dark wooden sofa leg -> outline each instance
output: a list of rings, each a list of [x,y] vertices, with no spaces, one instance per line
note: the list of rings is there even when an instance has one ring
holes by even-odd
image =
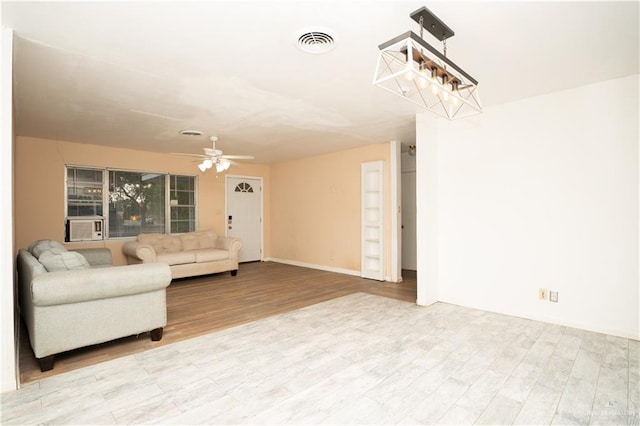
[[[54,355],[50,355],[42,358],[38,358],[38,360],[40,367],[41,372],[43,372],[51,370],[54,368]]]
[[[151,340],[154,341],[159,341],[162,339],[163,333],[163,328],[161,327],[159,328],[157,328],[150,331]]]
[[[237,269],[235,270],[231,270],[231,276],[236,276],[238,271]]]

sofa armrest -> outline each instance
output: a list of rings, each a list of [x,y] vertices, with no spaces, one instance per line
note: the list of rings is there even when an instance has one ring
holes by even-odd
[[[110,248],[84,248],[80,249],[74,249],[68,250],[77,252],[84,256],[88,263],[93,267],[97,266],[101,266],[112,265],[112,254]]]
[[[171,283],[171,272],[169,266],[163,263],[120,266],[105,268],[50,272],[34,276],[31,282],[32,303],[37,306],[47,306],[74,303],[92,300],[104,299],[136,294],[146,293],[164,289]]]
[[[152,263],[156,262],[156,256],[155,249],[150,245],[145,244],[135,241],[128,241],[123,244],[122,249],[127,258],[127,262],[131,265],[132,264],[143,263]]]
[[[217,237],[215,244],[215,248],[224,250],[228,250],[230,253],[230,258],[234,259],[238,259],[238,253],[242,246],[242,240],[237,238],[229,237]]]

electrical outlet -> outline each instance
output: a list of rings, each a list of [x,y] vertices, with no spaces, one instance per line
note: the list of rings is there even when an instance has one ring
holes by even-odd
[[[539,300],[546,300],[547,298],[547,289],[543,288],[539,288],[539,290],[538,294]]]
[[[550,291],[549,294],[549,301],[552,302],[557,303],[558,301],[558,292],[556,291]]]

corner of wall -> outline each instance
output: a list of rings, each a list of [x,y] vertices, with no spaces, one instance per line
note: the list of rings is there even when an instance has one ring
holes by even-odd
[[[416,221],[417,247],[417,267],[418,271],[417,286],[417,305],[426,306],[439,300],[438,234],[439,230],[438,209],[438,139],[436,119],[424,114],[416,114],[416,217],[420,219]]]
[[[1,30],[1,51],[0,88],[1,95],[0,136],[0,200],[0,235],[4,235],[0,240],[0,295],[1,329],[0,334],[2,341],[0,348],[0,369],[1,385],[0,392],[15,390],[18,384],[17,375],[17,326],[15,304],[15,283],[14,250],[15,238],[13,226],[14,208],[13,196],[14,192],[13,185],[13,147],[14,143],[13,120],[13,83],[12,79],[13,67],[13,31],[2,26]]]

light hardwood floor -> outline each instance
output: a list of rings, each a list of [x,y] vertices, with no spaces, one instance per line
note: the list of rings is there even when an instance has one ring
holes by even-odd
[[[286,312],[358,292],[368,293],[412,302],[416,300],[416,275],[409,272],[402,283],[379,282],[346,275],[269,262],[242,263],[237,277],[233,277],[228,273],[185,279],[174,280],[167,290],[168,323],[164,331],[163,339],[159,342],[151,342],[148,333],[137,336],[133,336],[56,355],[54,369],[45,373],[41,372],[29,344],[25,328],[21,329],[19,362],[20,380],[22,384],[54,375],[180,341],[230,327]]]

